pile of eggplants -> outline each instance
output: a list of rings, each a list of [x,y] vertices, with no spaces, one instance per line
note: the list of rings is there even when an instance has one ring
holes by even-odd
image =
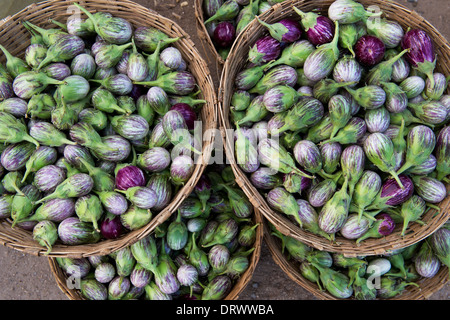
[[[278,240],[281,246],[280,250],[288,261],[293,264],[298,272],[305,280],[317,285],[318,290],[325,292],[338,299],[372,300],[379,299],[383,300],[396,298],[404,294],[406,289],[410,287],[417,287],[420,291],[420,283],[436,276],[444,268],[448,268],[450,264],[450,225],[448,221],[433,234],[422,240],[405,248],[394,250],[383,255],[347,257],[341,253],[321,251],[309,246],[298,240],[282,234],[271,225],[270,235]]]
[[[45,29],[27,21],[22,22],[32,37],[23,58],[11,55],[4,46],[0,46],[7,63],[0,66],[0,106],[1,176],[0,219],[10,219],[13,228],[21,228],[31,231],[35,240],[50,252],[54,244],[77,245],[99,242],[104,239],[115,239],[131,230],[139,229],[149,223],[156,213],[164,209],[192,175],[195,166],[194,155],[201,154],[201,147],[194,140],[193,130],[195,122],[200,119],[200,110],[205,101],[200,98],[196,81],[178,49],[170,45],[180,38],[171,38],[156,28],[145,26],[134,28],[128,21],[105,12],[90,13],[76,4],[88,18],[72,17],[65,24],[54,21],[57,27]]]
[[[257,241],[259,224],[255,223],[253,207],[243,193],[235,184],[231,167],[212,166],[210,172],[204,172],[194,190],[170,219],[158,226],[155,232],[129,246],[107,255],[77,259],[67,258],[55,258],[58,264],[64,272],[68,280],[77,285],[80,293],[87,300],[126,300],[130,299],[159,300],[222,300],[228,295],[240,277],[249,267]]]
[[[293,14],[302,28],[296,30],[287,28],[281,22],[263,23],[264,33],[249,49],[247,65],[237,72],[230,98],[230,121],[235,128],[234,143],[236,162],[252,184],[266,199],[270,208],[287,216],[302,229],[333,241],[339,236],[360,243],[367,239],[381,238],[396,232],[402,237],[410,233],[412,224],[424,225],[422,219],[427,210],[434,209],[440,214],[439,204],[447,195],[446,185],[449,181],[450,167],[450,97],[447,93],[448,78],[435,69],[437,58],[432,40],[426,32],[416,29],[404,30],[398,23],[382,17],[382,12],[372,13],[354,0],[337,0],[329,7],[328,16],[293,8]]]
[[[277,3],[283,2],[285,0],[204,0],[202,4],[204,16],[204,24],[208,34],[216,49],[219,55],[225,60],[236,38],[251,21]]]

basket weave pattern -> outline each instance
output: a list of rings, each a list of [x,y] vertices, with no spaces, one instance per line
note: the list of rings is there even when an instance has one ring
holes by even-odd
[[[251,183],[247,176],[238,166],[235,159],[233,137],[230,131],[233,127],[229,119],[231,98],[234,91],[234,80],[237,74],[246,65],[249,49],[267,30],[254,19],[238,37],[235,42],[223,69],[218,96],[220,109],[219,113],[222,135],[226,141],[225,145],[227,156],[233,168],[237,182],[252,202],[254,206],[260,209],[265,218],[285,235],[293,237],[316,249],[342,253],[347,256],[370,255],[379,255],[393,250],[407,247],[425,238],[444,224],[450,217],[449,205],[450,201],[449,196],[440,203],[441,211],[437,216],[435,210],[430,210],[421,217],[427,225],[421,226],[412,222],[408,228],[409,232],[404,237],[400,237],[401,226],[397,226],[392,235],[379,239],[367,239],[358,245],[353,241],[338,236],[333,243],[323,237],[315,235],[301,229],[283,214],[276,212],[270,208],[264,197]],[[366,7],[375,6],[379,7],[387,19],[397,21],[406,31],[409,27],[425,30],[433,40],[437,56],[437,64],[435,72],[440,72],[447,76],[450,76],[450,44],[433,26],[417,13],[401,5],[391,1],[369,0],[358,1]],[[258,17],[268,23],[273,23],[285,18],[291,18],[298,19],[298,15],[291,8],[295,6],[304,12],[315,11],[327,14],[328,7],[335,0],[319,0],[315,1],[293,0],[287,0],[274,6]]]
[[[206,63],[201,57],[189,35],[182,30],[177,24],[149,9],[128,0],[116,1],[102,0],[78,2],[90,12],[108,12],[115,16],[126,19],[131,22],[134,27],[147,26],[157,28],[173,38],[178,37],[182,38],[172,45],[181,52],[189,70],[194,76],[201,93],[201,98],[207,101],[201,112],[201,118],[203,125],[203,134],[202,156],[197,163],[190,179],[174,196],[170,204],[156,215],[148,225],[137,230],[129,232],[114,240],[103,240],[94,244],[71,246],[61,245],[58,241],[53,247],[49,257],[71,257],[76,258],[97,255],[105,255],[117,250],[128,246],[150,234],[155,228],[169,218],[186,197],[190,194],[204,170],[209,160],[212,151],[216,128],[218,123],[217,98],[212,79]],[[0,42],[14,55],[22,57],[30,41],[29,32],[21,25],[22,21],[28,21],[44,28],[56,27],[47,20],[52,19],[64,24],[68,17],[74,14],[73,7],[73,1],[65,1],[47,0],[27,7],[21,11],[0,21]],[[37,255],[42,255],[47,251],[32,239],[32,232],[19,228],[12,229],[10,221],[4,220],[0,222],[0,244],[10,247],[28,254]]]

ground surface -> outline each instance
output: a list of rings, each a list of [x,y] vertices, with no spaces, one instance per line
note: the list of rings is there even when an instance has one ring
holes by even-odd
[[[0,246],[0,300],[68,300],[57,286],[48,264],[47,259],[40,257],[29,256],[6,247]],[[267,247],[263,245],[261,257],[252,279],[239,298],[245,300],[314,300],[314,296],[291,280],[273,261]],[[196,32],[193,0],[136,0],[134,1],[154,10],[178,23],[192,38],[201,53],[205,54],[201,43]],[[417,6],[406,0],[398,0],[398,1],[421,14],[436,27],[446,38],[450,40],[450,26],[447,19],[450,15],[450,0],[418,0]],[[0,19],[13,13],[36,1],[22,0],[1,0],[0,13]],[[450,285],[448,284],[442,289],[430,298],[436,300],[450,300]],[[213,64],[211,64],[211,72],[217,83],[217,73]],[[184,1],[187,5],[181,6]]]

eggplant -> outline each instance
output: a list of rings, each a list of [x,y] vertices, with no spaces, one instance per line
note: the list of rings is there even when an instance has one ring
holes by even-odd
[[[2,152],[0,158],[0,162],[3,168],[9,171],[15,171],[20,170],[26,166],[26,164],[36,150],[35,146],[31,143],[24,141],[25,142],[14,143],[7,146]]]
[[[91,300],[107,300],[108,298],[108,290],[106,286],[95,279],[82,279],[81,282],[81,287],[80,289],[82,294],[86,299]]]
[[[50,221],[57,223],[61,222],[75,214],[75,200],[68,198],[70,199],[53,199],[46,202],[37,207],[34,213],[22,221],[33,221],[40,222],[45,220]]]
[[[159,147],[153,147],[138,156],[137,161],[138,166],[143,169],[152,172],[160,172],[164,170],[169,167],[171,161],[170,154],[165,148]]]
[[[368,34],[372,35],[380,39],[384,43],[385,47],[389,49],[391,48],[395,48],[399,46],[404,36],[404,32],[402,27],[395,21],[386,19],[367,19],[366,24]]]
[[[414,185],[413,180],[404,174],[400,174],[399,178],[404,188],[401,187],[395,178],[390,178],[385,181],[382,186],[380,190],[374,200],[366,209],[367,211],[376,210],[383,210],[392,206],[396,206],[404,202],[411,197],[414,191]]]
[[[114,213],[107,212],[105,216],[102,220],[100,224],[100,231],[102,236],[106,239],[115,239],[119,237],[123,232],[124,228],[121,222],[120,217],[113,214]]]
[[[304,66],[306,60],[311,53],[315,50],[315,46],[309,41],[300,39],[292,43],[286,45],[283,49],[278,59],[274,60],[263,66],[265,70],[267,70],[276,66],[283,65],[283,64],[294,68],[299,68]]]
[[[274,188],[280,186],[282,182],[280,177],[271,169],[266,167],[260,167],[250,175],[250,180],[254,187],[261,189],[268,190],[269,190]]]
[[[301,23],[306,33],[307,38],[313,45],[318,46],[332,41],[334,37],[335,31],[335,25],[333,21],[329,18],[318,14],[313,12],[303,12],[294,6],[294,10],[300,17]]]
[[[448,267],[450,263],[450,229],[448,229],[448,224],[441,227],[432,234],[429,238],[429,243],[434,253],[438,258],[442,264]]]
[[[51,221],[44,220],[36,224],[33,229],[33,239],[43,246],[47,248],[46,254],[45,252],[44,255],[48,255],[51,251],[53,246],[58,238],[57,225]]]
[[[40,121],[32,126],[29,131],[29,134],[41,144],[51,147],[59,147],[65,145],[74,145],[77,143],[68,139],[65,133],[55,127],[52,123],[44,121]]]
[[[306,140],[300,140],[295,146],[293,150],[293,154],[297,162],[307,171],[314,174],[322,170],[322,160],[321,153],[319,149],[315,144],[310,141]]]
[[[51,78],[42,72],[34,71],[29,71],[19,74],[14,80],[12,84],[13,89],[16,96],[20,98],[28,100],[34,95],[43,92],[48,86],[53,85],[58,85],[65,84],[65,82]]]
[[[345,56],[339,60],[338,60],[333,70],[333,78],[336,82],[340,83],[351,82],[356,82],[353,84],[349,85],[349,87],[354,87],[358,83],[359,83],[362,77],[363,68],[356,60],[356,59],[350,56]]]
[[[426,176],[412,176],[412,180],[414,183],[414,188],[417,194],[425,200],[426,202],[435,204],[440,202],[445,199],[447,193],[445,185],[440,181],[432,177]]]
[[[220,21],[225,21],[234,19],[239,13],[240,9],[240,7],[236,0],[228,0],[223,2],[223,3],[217,10],[214,14],[204,21],[205,26],[211,22],[219,20]]]
[[[295,20],[291,19],[283,19],[275,23],[271,24],[265,22],[256,17],[257,21],[265,27],[269,32],[272,37],[280,42],[287,43],[292,43],[300,39],[302,34],[302,30],[299,22]]]
[[[79,173],[69,177],[56,186],[55,190],[35,203],[38,204],[48,200],[57,198],[76,197],[80,197],[88,194],[92,189],[94,184],[92,178],[88,175],[83,173]]]
[[[393,219],[389,214],[385,213],[380,213],[375,217],[377,221],[375,221],[366,233],[365,233],[356,240],[356,243],[359,243],[369,238],[379,238],[390,235],[393,231],[395,227],[395,223]]]
[[[149,125],[146,119],[139,115],[135,114],[129,115],[123,115],[115,116],[111,118],[111,125],[114,131],[126,139],[131,140],[138,140],[146,137],[150,130]]]
[[[12,78],[16,78],[19,75],[26,72],[30,71],[31,69],[27,62],[22,59],[18,57],[13,56],[4,46],[0,45],[0,50],[2,51],[6,58],[6,69]]]
[[[431,87],[434,87],[434,81],[433,72],[435,68],[436,64],[436,57],[433,43],[429,35],[425,31],[418,29],[409,29],[405,34],[401,42],[401,46],[403,50],[409,49],[409,51],[405,57],[410,64],[411,64],[412,68],[426,75],[430,81]]]
[[[318,81],[325,78],[332,73],[334,67],[339,58],[338,42],[339,38],[339,23],[335,21],[335,31],[333,40],[329,43],[326,43],[322,45],[309,55],[305,62],[304,67],[304,71],[305,75],[309,80],[314,81]]]
[[[344,238],[353,240],[357,239],[367,232],[370,226],[371,222],[366,216],[359,217],[358,214],[351,213],[342,227],[339,232]]]
[[[296,200],[292,194],[288,192],[282,187],[276,187],[270,191],[267,195],[267,199],[269,206],[273,209],[283,213],[288,216],[292,216],[296,220],[300,227],[302,226],[302,222],[298,214],[299,210],[299,206]]]
[[[352,145],[346,147],[343,151],[341,157],[341,167],[343,174],[343,178],[348,181],[348,192],[351,198],[353,195],[355,186],[359,181],[364,171],[365,161],[365,154],[363,148],[357,145]]]
[[[166,170],[161,172],[153,173],[147,181],[147,186],[155,191],[157,196],[157,202],[153,209],[154,210],[159,211],[166,207],[171,201],[173,192],[172,185],[170,182],[170,175]]]
[[[103,208],[100,200],[97,195],[89,194],[90,195],[83,196],[77,199],[74,206],[74,210],[76,214],[80,221],[85,222],[91,222],[96,230],[100,231],[98,223],[103,213]]]
[[[391,139],[382,133],[377,132],[375,133],[371,133],[364,142],[364,151],[368,159],[379,169],[384,172],[390,173],[395,179],[401,188],[403,189],[404,187],[398,175],[394,170],[395,166],[395,158],[393,157],[394,151],[394,146]]]
[[[202,294],[201,300],[221,300],[230,292],[232,284],[232,280],[226,275],[218,275],[208,283]]]
[[[23,117],[27,114],[28,108],[28,102],[22,99],[13,97],[14,98],[10,98],[3,100],[5,101],[0,102],[0,111],[6,112],[11,114],[16,117]]]
[[[59,224],[58,229],[58,234],[59,238],[63,244],[70,245],[78,245],[90,243],[95,243],[99,241],[101,236],[94,228],[91,223],[81,222],[77,217],[69,217],[64,220]]]
[[[406,230],[410,222],[416,222],[422,224],[424,223],[419,220],[426,210],[426,203],[424,199],[419,196],[414,194],[407,200],[401,205],[400,211],[400,215],[403,219],[403,226],[401,234],[403,237],[406,233]]]
[[[445,125],[438,133],[436,139],[435,153],[437,162],[436,167],[437,174],[436,178],[439,180],[443,180],[450,173],[448,165],[449,161],[449,156],[448,156],[450,148],[449,149],[450,143],[450,127]]]
[[[95,267],[94,275],[96,280],[101,283],[106,284],[112,281],[116,274],[116,270],[112,263],[107,262],[103,262],[101,263]]]
[[[420,246],[419,250],[414,258],[414,263],[415,269],[419,275],[425,278],[431,278],[435,276],[439,271],[441,266],[441,262],[434,253],[430,244],[425,240]]]
[[[366,10],[362,4],[352,0],[337,0],[332,3],[328,9],[328,15],[331,20],[336,21],[342,24],[346,24],[355,23],[360,21],[364,21],[370,17],[375,17],[379,16],[382,12],[375,12],[373,13]]]
[[[157,85],[169,94],[182,95],[188,95],[194,90],[196,83],[194,76],[190,72],[186,71],[174,71],[162,75],[155,80],[150,81],[134,82],[135,84],[152,87]]]
[[[169,36],[160,30],[156,28],[148,26],[140,26],[142,27],[137,27],[134,31],[133,37],[137,47],[145,52],[154,52],[157,48],[159,43],[161,50],[171,43],[175,42],[179,40],[179,38],[169,38]]]

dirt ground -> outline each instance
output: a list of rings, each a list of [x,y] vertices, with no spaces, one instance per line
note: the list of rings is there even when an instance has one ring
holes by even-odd
[[[0,300],[64,300],[68,299],[57,286],[49,267],[47,259],[42,257],[29,256],[6,247],[0,246]],[[261,257],[251,281],[240,296],[240,300],[316,300],[314,296],[291,280],[273,260],[266,246],[263,245]],[[136,0],[134,1],[154,10],[178,23],[191,37],[200,52],[207,57],[196,31],[194,19],[194,0]],[[450,40],[450,26],[446,17],[450,17],[450,0],[418,0],[416,4],[411,0],[399,0],[397,1],[416,11],[433,24],[446,38]],[[8,15],[13,14],[27,5],[36,1],[22,0],[1,0],[0,19]],[[450,300],[450,287],[448,283],[445,287],[431,297],[432,300]],[[212,62],[210,68],[213,76],[218,84],[218,74]],[[184,1],[187,5],[181,6]],[[209,61],[214,61],[210,56]]]

